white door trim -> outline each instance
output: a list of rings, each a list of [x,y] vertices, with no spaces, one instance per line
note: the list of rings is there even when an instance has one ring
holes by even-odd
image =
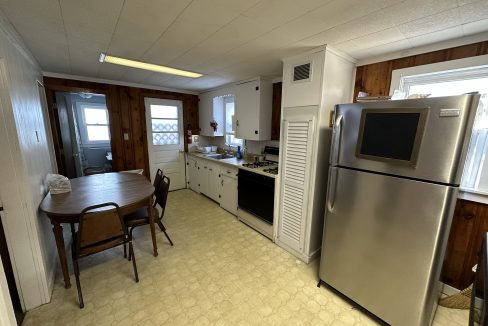
[[[8,285],[3,267],[2,261],[0,256],[0,326],[12,326],[17,324],[9,292]]]

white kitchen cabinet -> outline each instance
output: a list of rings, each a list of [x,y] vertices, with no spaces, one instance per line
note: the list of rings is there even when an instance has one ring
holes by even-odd
[[[189,188],[199,193],[200,191],[199,179],[198,174],[198,162],[196,158],[187,156],[187,169],[188,173],[187,182]]]
[[[220,203],[220,197],[219,199],[220,191],[220,186],[221,182],[220,173],[220,166],[221,165],[210,162],[207,166],[207,182],[208,186],[207,189],[207,193],[205,193],[208,197],[217,202]]]
[[[217,92],[207,92],[199,95],[199,117],[200,135],[205,136],[224,136],[224,123],[223,98],[219,96]],[[216,130],[213,129],[211,125],[212,122],[216,122],[217,124]]]
[[[208,184],[207,180],[208,174],[208,160],[202,159],[197,159],[197,178],[199,186],[200,192],[206,195],[207,195],[208,191]]]
[[[234,116],[236,138],[259,141],[271,139],[272,94],[272,85],[271,81],[259,77],[254,79],[243,81],[236,84],[235,89],[235,118]]]
[[[238,198],[238,190],[237,169],[224,166],[221,166],[220,172],[221,178],[219,190],[220,190],[220,206],[232,214],[237,216]]]

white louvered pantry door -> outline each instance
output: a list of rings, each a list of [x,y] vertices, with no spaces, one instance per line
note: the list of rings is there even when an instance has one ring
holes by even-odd
[[[281,242],[298,251],[303,251],[304,244],[306,235],[305,230],[307,216],[310,178],[311,148],[314,125],[314,121],[307,117],[305,118],[291,117],[283,121],[284,153],[282,164],[281,195],[280,215],[278,227],[278,237]]]

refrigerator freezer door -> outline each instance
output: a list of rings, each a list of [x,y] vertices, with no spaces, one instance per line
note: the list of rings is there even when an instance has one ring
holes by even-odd
[[[336,105],[331,164],[346,167],[395,175],[448,184],[459,185],[473,122],[480,96],[471,94],[459,96],[408,100]],[[418,115],[418,126],[416,123]]]
[[[320,279],[385,321],[393,325],[428,325],[433,315],[439,293],[438,281],[458,188],[341,168],[332,167],[330,171],[330,181],[320,268]]]

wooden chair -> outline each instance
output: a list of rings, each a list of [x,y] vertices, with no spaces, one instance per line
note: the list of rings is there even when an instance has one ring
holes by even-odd
[[[78,232],[74,233],[72,248],[72,256],[78,294],[80,308],[84,307],[79,275],[80,275],[78,262],[79,258],[85,257],[117,246],[129,244],[129,250],[130,254],[133,258],[133,267],[136,282],[139,282],[137,268],[131,238],[127,228],[124,223],[122,215],[120,213],[119,206],[115,203],[103,203],[105,204],[96,205],[85,208],[82,212],[80,218]]]
[[[162,170],[160,169],[158,169],[155,176],[153,183],[154,189],[155,187],[155,192],[156,192],[158,188],[160,183],[162,180],[164,174]]]
[[[155,221],[170,243],[173,247],[173,243],[166,231],[166,229],[162,222],[164,216],[165,210],[169,189],[170,183],[170,179],[166,176],[162,176],[161,181],[156,189],[155,194],[155,201],[152,207],[151,207]],[[138,210],[125,216],[124,221],[126,226],[129,230],[129,237],[132,238],[132,232],[134,228],[140,226],[149,224],[148,209],[147,207]],[[161,214],[159,214],[158,210],[155,205],[159,205],[161,208]],[[130,252],[129,254],[129,260],[131,259]]]
[[[88,167],[83,170],[83,175],[86,176],[97,174],[101,174],[106,172],[104,167],[94,166],[92,167]]]

